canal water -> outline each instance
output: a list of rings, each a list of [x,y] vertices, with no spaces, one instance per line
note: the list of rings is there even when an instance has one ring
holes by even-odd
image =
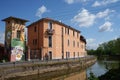
[[[91,71],[96,77],[103,75],[104,74],[111,69],[115,69],[119,67],[119,61],[107,61],[103,60],[105,61],[98,61],[93,65],[85,70],[78,72],[66,75],[63,76],[59,78],[55,78],[51,80],[87,80],[87,78],[91,75],[89,75]]]

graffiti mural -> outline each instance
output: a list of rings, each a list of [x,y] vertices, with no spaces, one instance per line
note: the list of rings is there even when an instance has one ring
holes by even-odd
[[[24,42],[14,38],[13,40],[12,38],[11,45],[12,48],[11,49],[11,54],[14,55],[15,55],[16,62],[17,61],[19,61],[23,59],[24,53],[24,49],[25,45],[24,47]]]

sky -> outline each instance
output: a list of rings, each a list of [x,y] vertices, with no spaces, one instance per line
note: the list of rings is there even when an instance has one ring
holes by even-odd
[[[29,20],[30,21],[26,23],[26,27],[27,26],[33,22],[34,22],[42,18],[44,18],[48,17],[62,22],[63,23],[81,31],[81,35],[82,35],[86,38],[87,44],[87,49],[96,49],[98,46],[100,44],[117,38],[120,37],[120,0],[0,0],[0,43],[4,43],[4,37],[5,27],[5,23],[2,21],[1,20],[10,16],[12,16],[20,18]]]

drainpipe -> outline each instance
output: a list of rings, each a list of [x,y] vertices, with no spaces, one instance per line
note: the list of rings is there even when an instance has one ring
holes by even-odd
[[[63,30],[63,26],[62,29],[62,37],[61,35],[62,39],[62,59],[64,59],[64,41]]]

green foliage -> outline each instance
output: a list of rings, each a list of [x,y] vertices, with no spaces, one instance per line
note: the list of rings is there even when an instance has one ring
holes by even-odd
[[[117,40],[113,40],[100,44],[99,47],[95,50],[88,50],[88,54],[91,55],[95,55],[99,56],[104,55],[120,55],[120,38],[115,39]]]

